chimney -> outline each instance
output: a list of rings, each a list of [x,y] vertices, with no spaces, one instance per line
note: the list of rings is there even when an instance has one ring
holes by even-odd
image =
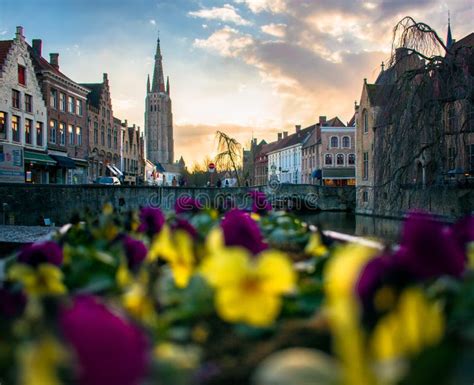
[[[50,63],[55,69],[59,69],[59,54],[57,53],[50,53]]]
[[[301,128],[301,125],[295,125],[295,127],[296,133],[300,132]]]
[[[32,47],[34,52],[37,56],[41,57],[42,53],[42,40],[40,39],[33,39],[32,42]]]
[[[278,133],[278,140],[279,142],[282,138],[282,133]]]
[[[108,74],[107,73],[103,73],[103,82],[105,82],[103,83],[108,82]]]
[[[283,133],[283,138],[287,138],[288,134],[287,130],[286,132],[285,130]]]
[[[319,116],[319,123],[321,126],[325,126],[323,125],[325,124],[327,119],[326,116]]]
[[[17,26],[16,28],[16,32],[15,39],[18,40],[24,40],[23,31],[23,27],[21,26]]]

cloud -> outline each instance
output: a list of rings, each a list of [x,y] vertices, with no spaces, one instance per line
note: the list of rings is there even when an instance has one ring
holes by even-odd
[[[154,26],[156,25],[156,20],[152,19],[148,21],[150,22],[149,23]]]
[[[280,13],[285,11],[287,7],[286,0],[235,0],[236,3],[245,3],[251,11],[255,13],[259,13],[264,11],[274,13]],[[290,2],[292,1],[294,0],[290,0]]]
[[[2,36],[6,35],[8,31],[6,29],[1,31],[0,32],[1,37]]]
[[[213,52],[214,52],[226,57],[237,57],[241,51],[251,46],[254,41],[250,35],[241,33],[235,29],[226,26],[226,27],[216,31],[206,39],[196,39],[193,46]]]
[[[282,24],[282,23],[278,24],[273,23],[261,26],[261,31],[272,36],[281,38],[285,37],[286,33],[286,24]]]
[[[226,4],[222,7],[205,8],[198,11],[192,11],[188,13],[188,15],[197,18],[201,18],[209,20],[216,20],[221,21],[227,23],[233,23],[237,25],[251,25],[251,23],[241,17],[238,13],[236,8],[229,4]]]

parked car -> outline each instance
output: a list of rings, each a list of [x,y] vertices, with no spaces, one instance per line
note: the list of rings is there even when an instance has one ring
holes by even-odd
[[[108,185],[121,185],[120,181],[117,177],[113,177],[103,176],[102,177],[98,177],[94,182],[95,184]]]

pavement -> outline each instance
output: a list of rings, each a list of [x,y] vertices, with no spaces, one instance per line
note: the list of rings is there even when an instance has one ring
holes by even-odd
[[[46,239],[58,229],[57,227],[33,226],[22,226],[0,225],[0,258],[4,253],[6,254],[18,248],[23,244],[35,242],[44,239]]]

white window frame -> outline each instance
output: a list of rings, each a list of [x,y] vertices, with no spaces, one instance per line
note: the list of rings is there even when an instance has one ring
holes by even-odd
[[[339,137],[337,136],[333,136],[335,135],[331,136],[329,142],[330,148],[339,148]],[[333,146],[332,139],[335,138],[336,138],[337,142],[337,145],[335,146]]]

